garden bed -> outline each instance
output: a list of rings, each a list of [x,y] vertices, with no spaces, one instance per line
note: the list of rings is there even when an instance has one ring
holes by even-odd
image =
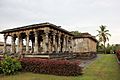
[[[49,75],[45,74],[38,74],[30,72],[22,72],[15,74],[17,75],[4,76],[0,76],[0,80],[120,80],[120,74],[119,76],[120,70],[120,66],[117,64],[116,59],[116,55],[114,54],[98,54],[98,57],[100,58],[97,58],[85,68],[84,73],[81,77],[81,75],[79,76],[66,76],[68,77],[64,76]]]
[[[76,61],[71,61],[73,62],[66,60],[55,60],[47,59],[33,58],[23,58],[19,61],[21,61],[22,69],[23,71],[28,72],[40,73],[47,74],[60,75],[64,76],[62,75],[67,76],[75,76],[83,74],[82,73],[82,68],[79,66],[80,62]]]
[[[117,50],[116,52],[116,56],[118,64],[120,64],[120,50]]]

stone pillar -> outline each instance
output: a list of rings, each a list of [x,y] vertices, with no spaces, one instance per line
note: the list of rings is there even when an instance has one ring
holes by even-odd
[[[17,46],[16,53],[19,53],[20,52],[19,48],[20,44],[20,36],[21,35],[17,34],[18,41],[17,42]]]
[[[73,48],[74,43],[73,45],[73,39],[74,38],[70,37],[69,46],[69,50],[70,52],[74,49]]]
[[[48,48],[49,53],[51,53],[51,39],[49,35],[48,41],[48,45],[49,43]]]
[[[7,37],[4,33],[4,44],[3,53],[6,53],[6,45]]]
[[[61,50],[60,51],[61,47],[61,36],[62,35],[58,34],[58,46],[57,51],[60,52]]]
[[[49,51],[48,48],[49,44],[48,39],[48,34],[50,33],[46,32],[45,35],[45,37],[46,41],[45,39],[46,45],[46,50],[44,51]]]
[[[62,49],[63,53],[65,50],[65,46],[66,44],[65,39],[65,35],[63,38],[63,51]]]
[[[15,38],[12,34],[11,39],[11,53],[15,53]]]
[[[26,54],[29,53],[29,32],[26,32]]]
[[[23,54],[23,43],[22,34],[19,39],[20,39],[19,42],[20,48],[19,46],[20,50],[19,48],[20,52],[19,50],[20,54]]]
[[[55,35],[57,34],[53,33],[53,51],[56,51],[56,45],[55,42],[56,44],[55,39]]]
[[[45,48],[46,50],[45,43],[45,37],[46,36],[42,35],[43,41],[42,40],[42,45],[41,45],[43,49],[42,53],[45,53]]]
[[[75,39],[72,38],[72,48],[73,52],[75,52],[76,44],[75,43]]]
[[[71,44],[70,40],[68,40],[68,50],[70,53],[70,44]]]
[[[70,38],[68,36],[67,47],[67,51],[71,52],[70,51]]]
[[[32,54],[34,51],[34,45],[35,45],[33,40],[31,40],[32,44],[31,51]]]
[[[69,45],[68,40],[68,36],[66,36],[66,44],[65,48],[66,46],[66,51],[69,51]]]
[[[38,53],[38,35],[37,31],[33,32],[35,33],[35,44],[34,49],[34,53]]]
[[[42,45],[44,53],[45,53],[50,50],[47,48],[49,47],[48,36],[49,32],[45,30],[44,33],[45,31],[45,35],[43,36],[43,40]]]

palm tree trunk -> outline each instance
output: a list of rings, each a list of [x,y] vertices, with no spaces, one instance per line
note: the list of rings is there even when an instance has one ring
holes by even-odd
[[[104,54],[106,54],[106,52],[105,41],[104,42]]]

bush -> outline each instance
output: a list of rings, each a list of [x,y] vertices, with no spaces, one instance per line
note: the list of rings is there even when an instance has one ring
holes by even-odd
[[[2,57],[0,57],[0,74],[3,73],[2,70],[1,63]]]
[[[0,74],[2,74],[3,73],[2,68],[0,63]]]
[[[118,50],[114,52],[116,53],[116,54],[119,61],[120,61],[120,50]]]
[[[117,55],[120,55],[120,50],[116,50],[118,51],[115,51]]]
[[[1,61],[1,71],[6,75],[14,74],[19,70],[21,69],[21,64],[17,59],[9,57],[10,56],[4,56],[6,57],[2,60]]]
[[[21,59],[22,70],[25,71],[37,73],[51,74],[58,75],[72,76],[76,76],[82,74],[82,70],[78,63],[79,62],[72,62],[65,60],[52,60],[46,59],[32,58],[25,58]]]

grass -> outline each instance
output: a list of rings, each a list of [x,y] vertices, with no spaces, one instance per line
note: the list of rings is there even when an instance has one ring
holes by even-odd
[[[65,76],[58,76],[52,75],[42,74],[26,73],[19,73],[15,75],[7,76],[0,76],[0,80],[120,80],[120,65],[117,64],[116,56],[113,54],[100,54],[98,58],[86,67],[84,71],[84,74],[79,76],[74,77],[70,76],[69,77]]]

